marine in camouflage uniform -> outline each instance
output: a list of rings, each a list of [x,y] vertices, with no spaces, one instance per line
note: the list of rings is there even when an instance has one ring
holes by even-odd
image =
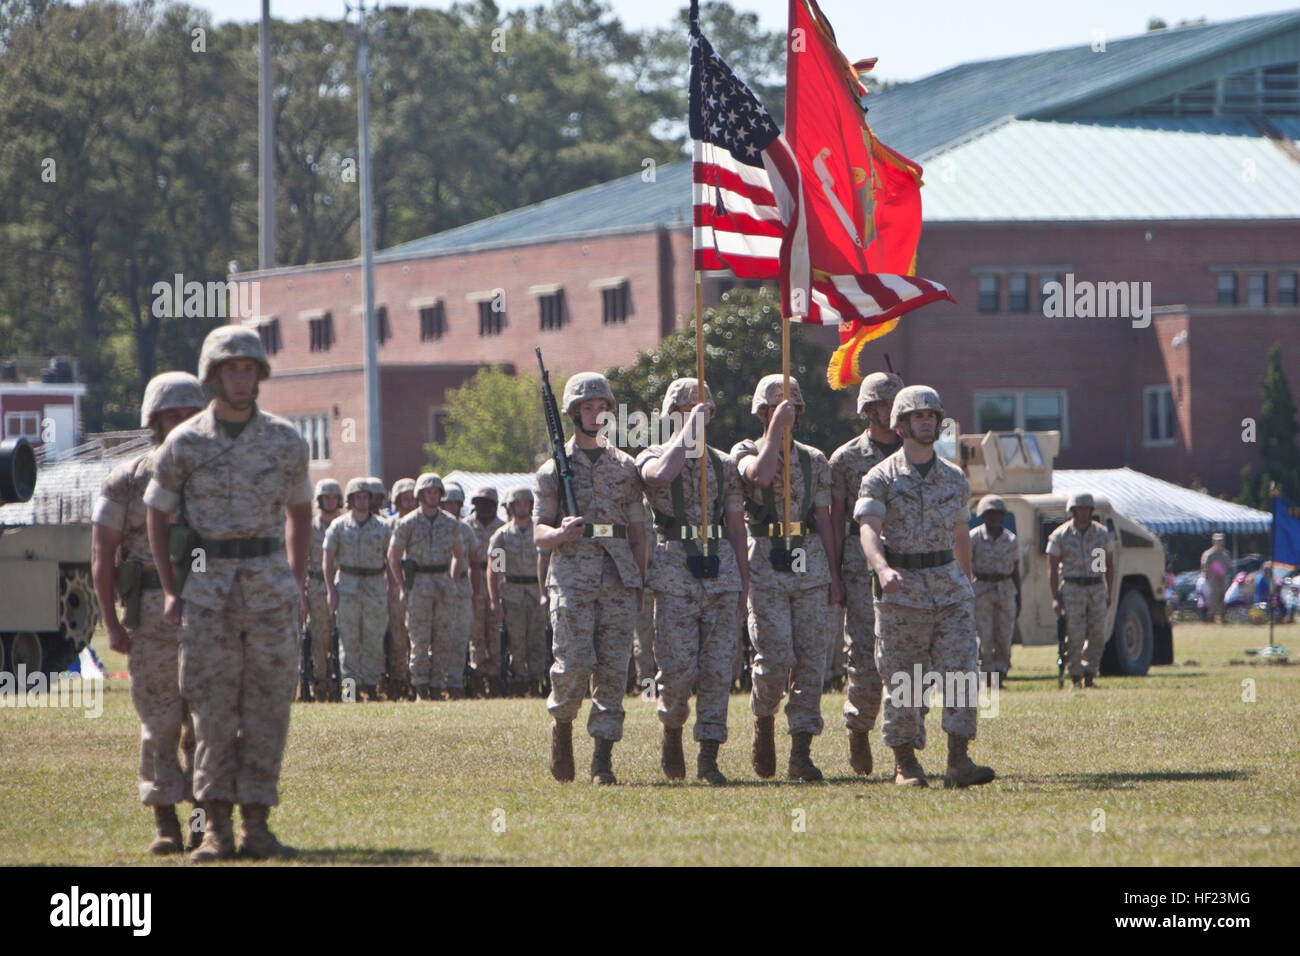
[[[487,578],[491,614],[498,627],[504,625],[507,634],[509,659],[509,680],[508,691],[511,696],[524,696],[530,689],[539,687],[545,675],[547,657],[545,613],[541,604],[536,571],[539,552],[533,538],[532,510],[534,497],[530,488],[522,486],[508,490],[504,503],[511,520],[495,531],[489,540]]]
[[[325,535],[330,523],[340,514],[343,500],[342,488],[335,479],[321,479],[315,486],[313,499],[316,509],[312,522],[312,539],[309,557],[307,592],[309,611],[307,624],[309,635],[312,677],[312,696],[315,701],[336,700],[339,696],[339,689],[331,679],[329,657],[332,652],[333,614],[330,608],[323,567],[323,550]]]
[[[706,383],[702,404],[696,378],[683,378],[670,383],[663,401],[662,416],[678,415],[681,424],[668,444],[651,446],[638,455],[636,463],[645,485],[657,532],[657,544],[651,555],[646,584],[655,590],[654,650],[658,668],[658,714],[661,724],[661,766],[668,779],[683,779],[686,772],[681,738],[693,691],[697,699],[694,738],[699,745],[696,777],[716,787],[728,782],[717,766],[718,749],[727,739],[727,715],[740,605],[750,584],[740,480],[734,461],[714,447],[702,454],[703,431],[715,408]],[[700,482],[702,469],[707,479],[708,514],[701,513]],[[706,556],[700,546],[700,525],[709,549]]]
[[[1227,623],[1224,605],[1225,594],[1231,577],[1232,557],[1225,547],[1226,537],[1224,533],[1213,533],[1212,538],[1212,546],[1202,554],[1200,564],[1201,571],[1205,578],[1208,591],[1207,619],[1212,622],[1217,618],[1223,623]]]
[[[154,475],[146,492],[150,544],[166,594],[164,615],[175,619],[181,615],[180,690],[194,716],[197,745],[194,790],[207,819],[204,839],[191,858],[197,862],[229,858],[235,849],[231,818],[232,803],[240,803],[242,826],[240,852],[255,859],[291,854],[266,827],[270,807],[279,803],[278,781],[298,674],[297,621],[307,617],[305,583],[309,550],[312,493],[306,443],[291,422],[261,411],[255,404],[258,383],[271,374],[260,339],[251,329],[223,325],[207,335],[200,354],[199,378],[218,395],[207,409],[173,430],[157,454]],[[201,565],[195,560],[179,594],[168,558],[168,518],[174,512],[184,516],[197,539]]]
[[[633,459],[615,447],[601,446],[596,438],[615,401],[605,376],[584,371],[569,378],[563,391],[563,412],[573,419],[576,434],[565,446],[579,515],[562,516],[566,501],[553,459],[545,463],[537,475],[537,491],[533,514],[536,546],[551,553],[547,577],[550,618],[554,634],[551,691],[547,705],[552,718],[550,769],[557,781],[573,780],[572,724],[591,684],[593,698],[586,729],[593,738],[592,783],[602,785],[617,783],[612,767],[612,745],[623,737],[623,697],[634,622],[645,572],[645,514],[640,480]]]
[[[633,637],[632,659],[629,668],[630,693],[640,695],[648,690],[655,693],[657,666],[653,648],[655,632],[654,624],[655,604],[655,595],[648,585],[643,591],[642,610],[637,616]]]
[[[875,662],[875,627],[870,570],[862,549],[857,522],[852,515],[863,477],[877,464],[901,448],[901,439],[888,427],[893,400],[904,383],[893,373],[876,372],[866,376],[859,389],[857,412],[868,417],[868,429],[836,450],[830,457],[831,479],[831,520],[837,535],[846,599],[843,637],[849,648],[848,683],[843,713],[849,741],[850,765],[857,774],[870,775],[873,765],[868,735],[880,711],[883,687]]]
[[[340,637],[340,672],[346,700],[351,686],[353,700],[377,700],[377,686],[383,671],[384,642],[388,623],[388,591],[385,558],[392,534],[389,524],[369,510],[372,495],[363,479],[351,479],[344,494],[347,510],[329,525],[324,545],[324,567],[330,605],[335,614]]]
[[[1114,543],[1111,533],[1092,517],[1095,505],[1091,493],[1074,493],[1068,497],[1066,510],[1071,519],[1054,530],[1048,539],[1046,550],[1049,560],[1049,581],[1055,614],[1065,614],[1067,635],[1066,652],[1067,670],[1075,687],[1092,687],[1099,668],[1106,641],[1105,622],[1113,596],[1114,580]]]
[[[444,696],[460,696],[464,648],[456,639],[459,616],[460,597],[450,572],[459,573],[466,558],[459,522],[440,509],[440,499],[445,485],[435,473],[422,473],[416,481],[417,509],[399,520],[393,533],[388,552],[389,569],[399,585],[399,599],[405,610],[406,627],[410,642],[409,673],[418,696],[426,700]],[[409,587],[403,561],[410,562],[411,574]]]
[[[973,590],[970,585],[968,515],[969,483],[961,470],[935,454],[934,445],[944,413],[938,393],[925,386],[909,386],[897,392],[891,414],[891,427],[901,430],[905,446],[872,468],[863,480],[853,514],[860,522],[862,547],[878,581],[875,604],[877,669],[885,685],[882,737],[895,754],[895,783],[908,786],[928,786],[914,749],[923,721],[923,675],[930,669],[954,691],[953,700],[945,696],[941,726],[948,732],[949,750],[945,786],[979,785],[995,779],[992,769],[975,765],[968,756],[968,744],[976,735],[978,684]]]
[[[785,711],[792,743],[787,777],[806,782],[821,781],[822,775],[810,756],[811,740],[823,730],[820,702],[832,617],[831,609],[843,600],[839,568],[827,558],[837,544],[830,517],[830,467],[822,451],[793,440],[790,471],[790,529],[783,526],[782,444],[785,431],[792,430],[804,404],[797,380],[789,378],[789,400],[782,400],[782,375],[767,375],[758,382],[750,409],[764,424],[765,433],[760,442],[740,441],[732,450],[744,491],[751,584],[748,603],[749,632],[755,649],[750,707],[755,716],[751,761],[757,774],[765,779],[776,772],[774,720],[782,698],[789,694]]]
[[[456,482],[449,481],[440,507],[457,521],[457,530],[465,557],[459,575],[453,578],[453,600],[450,605],[453,613],[449,646],[459,646],[460,663],[454,685],[448,685],[448,696],[457,699],[473,694],[474,686],[470,680],[469,643],[472,634],[473,606],[476,588],[480,581],[480,572],[472,567],[478,542],[473,530],[462,517],[465,495],[463,488]]]
[[[153,854],[179,853],[186,847],[174,806],[182,800],[193,800],[194,728],[179,689],[179,628],[163,619],[163,594],[148,542],[144,493],[153,474],[153,449],[115,467],[105,481],[94,507],[92,566],[97,594],[112,649],[127,654],[132,700],[141,722],[138,792],[141,803],[154,809],[156,836],[148,849]],[[175,426],[208,404],[198,379],[186,372],[166,372],[152,378],[146,388],[141,407],[141,426],[152,429],[156,447]],[[117,615],[116,601],[120,586],[124,592],[125,624]],[[191,830],[191,850],[197,846],[195,831]]]
[[[1002,526],[1007,506],[999,496],[987,495],[978,502],[977,515],[983,523],[970,530],[971,552],[971,569],[974,576],[975,609],[981,673],[999,675],[999,686],[1004,685],[1010,668],[1012,640],[1021,605],[1019,566],[1019,543],[1016,535]]]
[[[498,516],[499,497],[496,488],[485,486],[476,491],[471,498],[473,513],[464,520],[475,536],[471,568],[477,579],[473,594],[471,633],[469,645],[470,662],[479,695],[486,697],[494,696],[499,688],[500,673],[499,626],[491,609],[491,601],[487,585],[489,543],[493,534],[505,524]]]
[[[399,590],[395,582],[390,580],[388,592],[388,683],[384,692],[387,699],[415,699],[415,692],[411,684],[409,666],[410,644],[405,621],[405,612],[401,605]],[[394,530],[399,520],[415,510],[415,480],[404,477],[395,483],[392,490],[394,513],[384,516]]]

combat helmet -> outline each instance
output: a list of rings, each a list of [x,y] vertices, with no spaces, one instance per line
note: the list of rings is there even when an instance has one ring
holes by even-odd
[[[415,491],[417,504],[423,505],[422,496],[423,491],[430,488],[436,488],[441,496],[445,492],[445,488],[442,479],[437,473],[431,472],[424,472],[419,475],[415,482]]]
[[[996,511],[1005,513],[1007,510],[1005,503],[1002,498],[996,495],[986,495],[980,499],[977,506],[976,513],[977,517],[982,517],[985,512],[990,511]]]
[[[698,391],[696,377],[674,379],[667,388],[661,406],[661,417],[667,418],[673,409],[678,406],[695,405],[698,401]],[[713,403],[713,397],[711,391],[706,381],[704,388],[705,403]]]
[[[580,372],[567,379],[563,393],[563,410],[566,415],[574,415],[577,406],[587,399],[604,398],[613,406],[615,399],[611,386],[604,375],[592,372]]]
[[[505,506],[508,508],[517,500],[527,500],[531,502],[535,500],[531,488],[526,485],[518,485],[507,490],[504,501]]]
[[[778,405],[782,400],[782,386],[783,376],[777,372],[761,377],[755,389],[751,406],[751,413],[756,414],[761,407]],[[793,375],[789,377],[789,400],[801,412],[805,409],[805,404],[798,381]]]
[[[944,411],[940,397],[937,391],[927,386],[913,385],[902,388],[895,397],[891,412],[890,427],[897,428],[903,415],[918,411],[931,410],[937,412],[941,422],[944,416]]]
[[[1066,510],[1066,514],[1072,514],[1074,508],[1079,507],[1095,508],[1095,502],[1092,494],[1085,492],[1073,492],[1067,497]]]
[[[901,377],[893,373],[881,372],[874,372],[865,377],[860,387],[857,402],[857,411],[859,415],[863,414],[869,404],[879,401],[893,402],[897,394],[904,386]]]
[[[352,478],[347,483],[344,494],[345,507],[352,508],[352,497],[359,492],[371,493],[372,489],[367,479],[363,478]],[[371,506],[372,508],[374,503],[372,500]]]
[[[401,495],[407,492],[415,492],[416,488],[416,484],[414,480],[410,478],[402,478],[395,482],[391,491],[391,498],[395,504]]]
[[[320,499],[325,495],[332,494],[339,495],[341,499],[343,495],[343,490],[337,480],[330,478],[319,479],[314,490],[313,499],[316,504],[317,508],[320,508]]]
[[[445,483],[443,501],[463,503],[465,499],[463,487],[457,482],[451,481]]]
[[[161,411],[179,408],[190,408],[203,409],[209,402],[198,379],[189,373],[178,371],[169,371],[154,376],[146,387],[141,406],[141,428],[155,428],[154,416]]]
[[[239,326],[227,325],[216,328],[207,335],[202,346],[198,366],[198,378],[202,383],[208,384],[216,372],[216,367],[222,362],[237,358],[252,358],[259,364],[259,382],[270,377],[271,369],[260,336],[253,330]]]

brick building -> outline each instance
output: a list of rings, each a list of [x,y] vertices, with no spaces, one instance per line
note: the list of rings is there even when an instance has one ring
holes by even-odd
[[[1285,368],[1300,369],[1300,148],[1300,12],[1156,32],[1108,43],[964,65],[871,97],[869,118],[881,139],[926,166],[925,223],[917,273],[948,285],[959,304],[938,303],[905,318],[893,333],[869,347],[869,357],[886,351],[908,381],[934,384],[965,431],[1021,426],[1062,430],[1061,468],[1131,467],[1179,483],[1198,481],[1217,494],[1235,493],[1242,464],[1257,462],[1256,447],[1242,442],[1242,419],[1259,415],[1259,380],[1270,345],[1281,345]],[[530,369],[536,344],[560,373],[622,365],[658,343],[692,308],[690,163],[674,163],[382,251],[375,257],[386,481],[420,470],[423,444],[437,435],[445,390],[466,380],[482,362]],[[254,320],[273,354],[276,376],[264,386],[264,407],[294,418],[313,444],[314,474],[356,475],[365,468],[359,263],[343,262],[238,274],[233,280],[260,282],[261,315]],[[706,276],[706,302],[714,302],[733,278]],[[1095,292],[1110,317],[1086,316],[1085,288]],[[1071,316],[1056,317],[1050,283]]]

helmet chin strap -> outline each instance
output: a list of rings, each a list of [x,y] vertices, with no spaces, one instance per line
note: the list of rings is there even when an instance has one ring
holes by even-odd
[[[590,430],[585,427],[582,422],[581,414],[570,416],[574,424],[575,428],[590,438],[594,438],[598,437],[600,433],[600,429]]]

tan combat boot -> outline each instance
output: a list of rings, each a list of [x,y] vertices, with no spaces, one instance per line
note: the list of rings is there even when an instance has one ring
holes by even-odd
[[[823,782],[823,774],[813,763],[810,752],[813,734],[804,732],[791,734],[791,747],[788,770],[788,779],[806,782]]]
[[[575,770],[572,743],[572,721],[553,720],[550,730],[550,756],[549,767],[553,777],[559,782],[570,782],[574,780]]]
[[[296,851],[280,843],[273,833],[267,828],[270,806],[262,804],[241,804],[241,837],[239,849],[239,856],[256,860],[277,859],[290,859],[296,856]]]
[[[873,767],[873,761],[867,732],[848,729],[850,764],[854,772],[863,775],[869,775]]]
[[[203,828],[199,826],[198,805],[195,801],[194,808],[186,822],[185,831],[185,841],[184,850],[191,853],[200,847],[203,836]]]
[[[156,837],[147,849],[149,853],[155,855],[164,855],[182,852],[183,848],[183,840],[180,826],[176,814],[174,805],[153,806],[156,830]]]
[[[776,775],[776,761],[774,731],[774,716],[755,717],[753,729],[754,735],[751,751],[751,760],[754,771],[761,778],[766,779]]]
[[[917,759],[912,745],[903,745],[892,748],[895,756],[895,785],[914,787],[928,787],[928,783],[923,769]]]
[[[671,780],[683,780],[686,774],[682,744],[682,727],[670,728],[666,726],[661,726],[661,765],[666,777]]]
[[[592,739],[594,746],[591,767],[591,780],[594,785],[613,785],[618,783],[612,768],[612,749],[615,741],[596,737]]]
[[[717,766],[717,758],[720,742],[715,740],[701,740],[697,760],[697,778],[704,781],[711,786],[719,787],[727,785],[728,781]]]
[[[198,849],[193,852],[190,858],[192,862],[201,863],[233,859],[235,855],[235,844],[231,816],[234,805],[229,801],[201,801],[198,806],[204,811],[205,819],[204,834]]]
[[[947,768],[944,778],[944,787],[962,787],[985,784],[995,779],[995,773],[992,768],[975,764],[967,755],[969,739],[949,734],[949,751]]]

